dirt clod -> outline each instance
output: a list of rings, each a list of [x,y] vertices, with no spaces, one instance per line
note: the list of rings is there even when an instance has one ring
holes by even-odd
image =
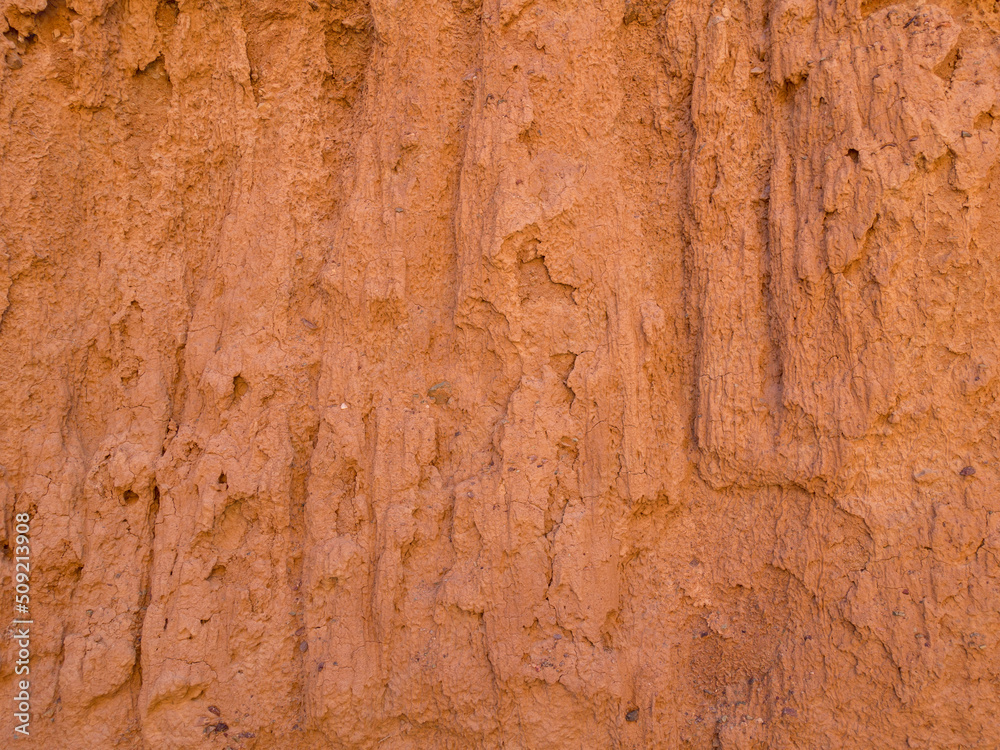
[[[447,403],[452,394],[452,385],[447,381],[442,381],[432,386],[428,389],[427,394],[436,404],[443,405]]]

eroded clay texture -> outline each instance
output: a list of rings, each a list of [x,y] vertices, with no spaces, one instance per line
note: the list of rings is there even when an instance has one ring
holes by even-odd
[[[941,0],[936,4],[840,0],[0,0],[0,546],[0,621],[13,616],[14,514],[32,514],[32,738],[10,744],[49,750],[610,749],[762,750],[1000,748],[1000,64],[1000,7],[991,0]],[[14,643],[0,647],[0,745],[13,736]]]

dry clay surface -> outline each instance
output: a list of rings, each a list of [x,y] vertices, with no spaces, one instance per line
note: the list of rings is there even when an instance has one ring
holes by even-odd
[[[13,617],[15,513],[31,514],[32,737],[13,740],[14,644],[5,634],[0,649],[0,745],[51,750],[630,749],[1000,748],[1000,7],[991,0],[948,0],[926,5],[868,0],[253,0],[0,0],[0,620]]]

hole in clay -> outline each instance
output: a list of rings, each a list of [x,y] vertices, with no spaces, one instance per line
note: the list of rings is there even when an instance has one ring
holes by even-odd
[[[974,122],[974,127],[977,129],[991,130],[994,119],[993,115],[988,111],[985,112],[981,112],[976,118]]]
[[[235,400],[239,400],[249,389],[249,384],[240,374],[234,377],[233,381]]]
[[[865,0],[861,4],[861,12],[862,18],[867,18],[883,8],[894,4],[897,0]]]
[[[958,61],[961,57],[961,49],[956,45],[933,70],[934,74],[946,81],[950,82],[954,74]]]
[[[226,485],[227,483],[227,477],[225,473],[220,473],[219,477],[218,478],[218,483],[222,485]]]
[[[157,25],[161,33],[170,32],[175,26],[179,16],[179,6],[176,0],[166,0],[166,2],[161,2],[157,7],[155,15]]]
[[[852,148],[847,151],[847,155],[853,163],[857,164],[859,161],[859,157],[860,155],[858,150]]]
[[[131,490],[127,490],[124,494],[123,499],[126,504],[130,504],[134,502],[140,498],[137,493]]]

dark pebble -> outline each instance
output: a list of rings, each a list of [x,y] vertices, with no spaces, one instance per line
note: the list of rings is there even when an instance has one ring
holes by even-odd
[[[207,708],[208,711],[216,716],[221,716],[221,711],[217,706],[211,705]]]
[[[971,466],[966,466],[959,472],[961,476],[965,477],[974,475],[976,472],[975,468]]]
[[[782,712],[783,715],[793,717],[797,716],[797,710],[791,707],[785,707]]]
[[[638,718],[639,713],[638,709],[633,709],[626,713],[626,720],[629,722],[636,722]]]

